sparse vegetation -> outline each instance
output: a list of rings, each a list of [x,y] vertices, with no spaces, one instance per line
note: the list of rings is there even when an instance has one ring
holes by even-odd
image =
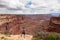
[[[42,39],[40,34],[39,34],[35,36],[34,36],[32,40],[42,40],[40,39],[45,40],[60,40],[59,35],[55,33],[49,33],[49,34],[45,36],[44,36]]]
[[[10,35],[13,33],[9,32],[3,32],[5,33],[0,33],[2,35],[4,35],[10,37]]]
[[[4,36],[0,38],[2,39],[6,38],[4,37]]]
[[[46,40],[58,40],[58,35],[55,33],[51,33],[48,35],[47,36],[45,39]]]
[[[4,33],[0,33],[1,34],[7,35],[11,35],[13,33],[9,32],[2,32]]]
[[[38,36],[34,36],[32,40],[40,40],[40,36],[36,35]]]
[[[11,35],[13,33],[9,32],[5,32],[4,34],[7,35]]]
[[[3,35],[0,39],[3,40],[7,40],[7,37],[6,39]]]

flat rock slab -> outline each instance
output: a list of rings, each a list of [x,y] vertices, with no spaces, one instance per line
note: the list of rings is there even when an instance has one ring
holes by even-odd
[[[9,36],[3,36],[8,40],[32,40],[32,37],[34,36],[30,35],[25,35],[25,38],[23,34],[22,36],[20,35],[11,35]]]

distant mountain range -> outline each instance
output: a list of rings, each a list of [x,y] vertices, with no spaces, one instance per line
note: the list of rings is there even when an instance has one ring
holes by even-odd
[[[38,14],[34,15],[25,15],[25,17],[27,17],[31,19],[35,19],[37,20],[40,19],[38,20],[43,19],[51,19],[49,18],[53,15],[49,14]]]
[[[52,16],[60,16],[60,13],[51,13]]]

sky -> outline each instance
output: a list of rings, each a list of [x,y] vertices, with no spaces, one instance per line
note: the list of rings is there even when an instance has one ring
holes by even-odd
[[[0,0],[0,13],[5,14],[53,14],[55,13],[58,14],[56,13],[60,14],[60,0]]]

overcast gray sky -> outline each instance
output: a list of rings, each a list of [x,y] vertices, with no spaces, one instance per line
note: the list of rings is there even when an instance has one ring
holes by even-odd
[[[7,13],[13,14],[11,13],[16,14],[45,14],[54,13],[55,12],[60,13],[60,0],[0,0],[0,13],[4,13],[2,14],[6,13],[9,14]]]

